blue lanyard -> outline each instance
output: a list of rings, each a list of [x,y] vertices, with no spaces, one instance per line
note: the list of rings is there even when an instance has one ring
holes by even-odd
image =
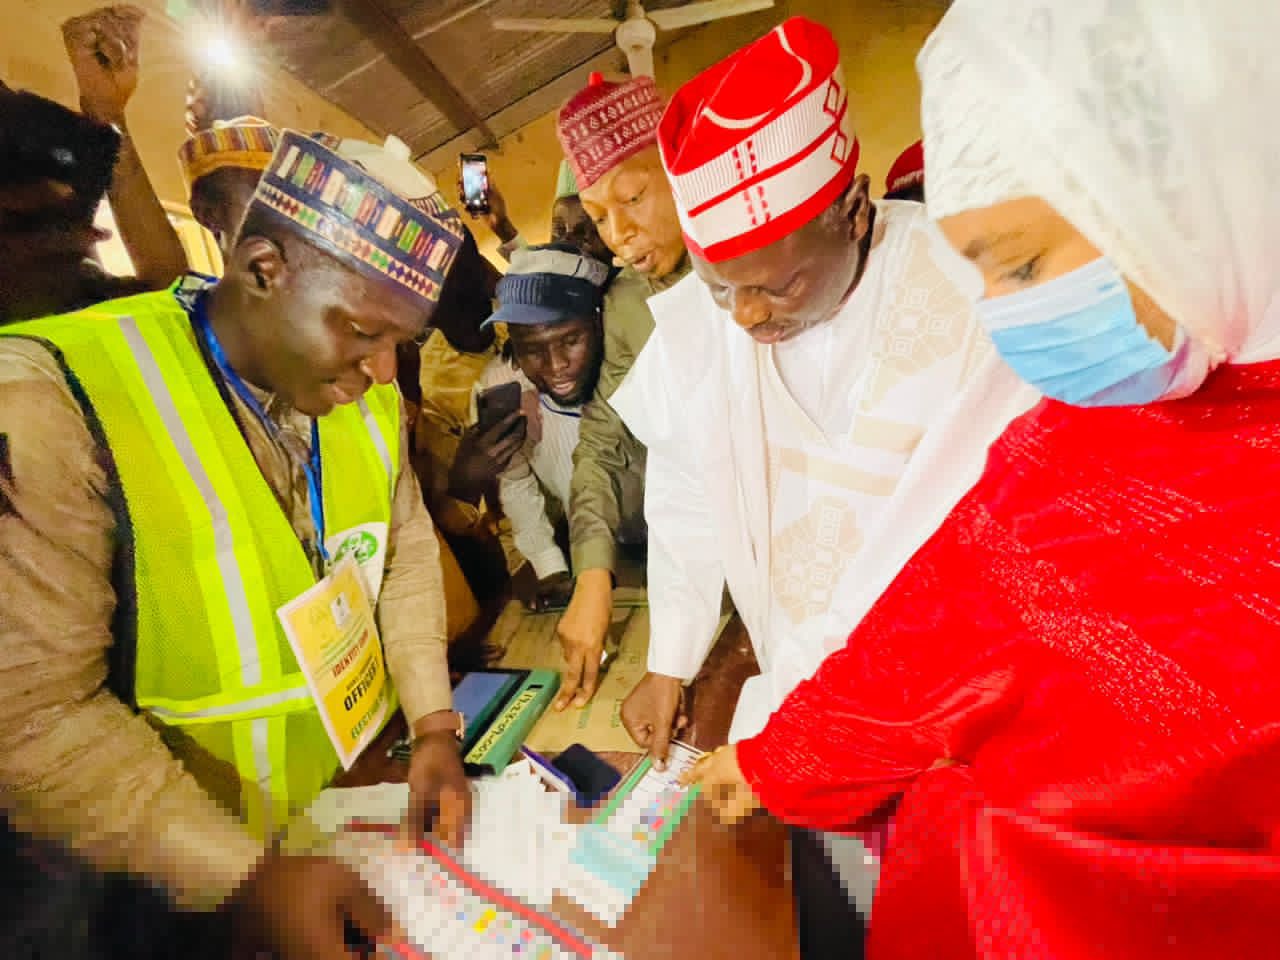
[[[202,292],[194,298],[190,308],[198,333],[204,341],[215,364],[235,392],[254,414],[278,443],[280,439],[279,428],[270,418],[239,375],[231,367],[207,316],[207,292]],[[303,464],[308,486],[310,507],[317,538],[317,548],[322,559],[327,563],[329,559],[325,543],[325,522],[322,495],[322,474],[318,422],[311,418],[311,448],[308,460]]]

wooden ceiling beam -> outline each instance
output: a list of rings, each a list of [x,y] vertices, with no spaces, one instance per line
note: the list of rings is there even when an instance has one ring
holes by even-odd
[[[337,9],[364,34],[397,70],[463,134],[474,128],[484,148],[497,148],[498,141],[492,130],[397,19],[389,11],[381,0],[337,0]]]

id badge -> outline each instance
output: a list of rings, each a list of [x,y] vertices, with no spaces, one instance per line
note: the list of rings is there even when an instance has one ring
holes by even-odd
[[[350,769],[363,750],[373,741],[391,709],[391,690],[372,608],[357,561],[350,554],[337,561],[332,572],[302,594],[276,612],[294,652],[326,730],[344,769]]]
[[[349,528],[326,538],[325,545],[333,569],[350,555],[356,562],[371,606],[376,607],[379,598],[385,567],[389,532],[388,524],[381,522],[370,522]]]

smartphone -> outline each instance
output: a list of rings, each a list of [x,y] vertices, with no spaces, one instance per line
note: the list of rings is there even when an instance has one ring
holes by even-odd
[[[459,158],[463,205],[469,212],[479,214],[489,212],[489,180],[486,156],[479,154],[470,154],[462,153]]]
[[[594,808],[621,781],[621,773],[581,743],[572,745],[557,756],[552,765],[573,783],[580,805]]]
[[[477,398],[477,408],[479,424],[484,429],[500,421],[512,413],[517,412],[521,409],[521,385],[517,382],[508,382],[482,391]]]

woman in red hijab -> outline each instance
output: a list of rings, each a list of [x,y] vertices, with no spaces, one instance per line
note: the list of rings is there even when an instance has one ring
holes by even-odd
[[[1280,10],[1271,0],[1211,4],[1206,0],[956,0],[920,57],[930,213],[987,281],[979,310],[1002,356],[1047,397],[994,444],[983,477],[908,564],[840,650],[792,694],[759,736],[719,750],[692,773],[723,808],[739,814],[756,802],[791,824],[853,832],[892,822],[868,939],[871,960],[977,958],[1248,958],[1280,956],[1280,346],[1280,130],[1271,116],[1280,97],[1280,68],[1271,52]]]

